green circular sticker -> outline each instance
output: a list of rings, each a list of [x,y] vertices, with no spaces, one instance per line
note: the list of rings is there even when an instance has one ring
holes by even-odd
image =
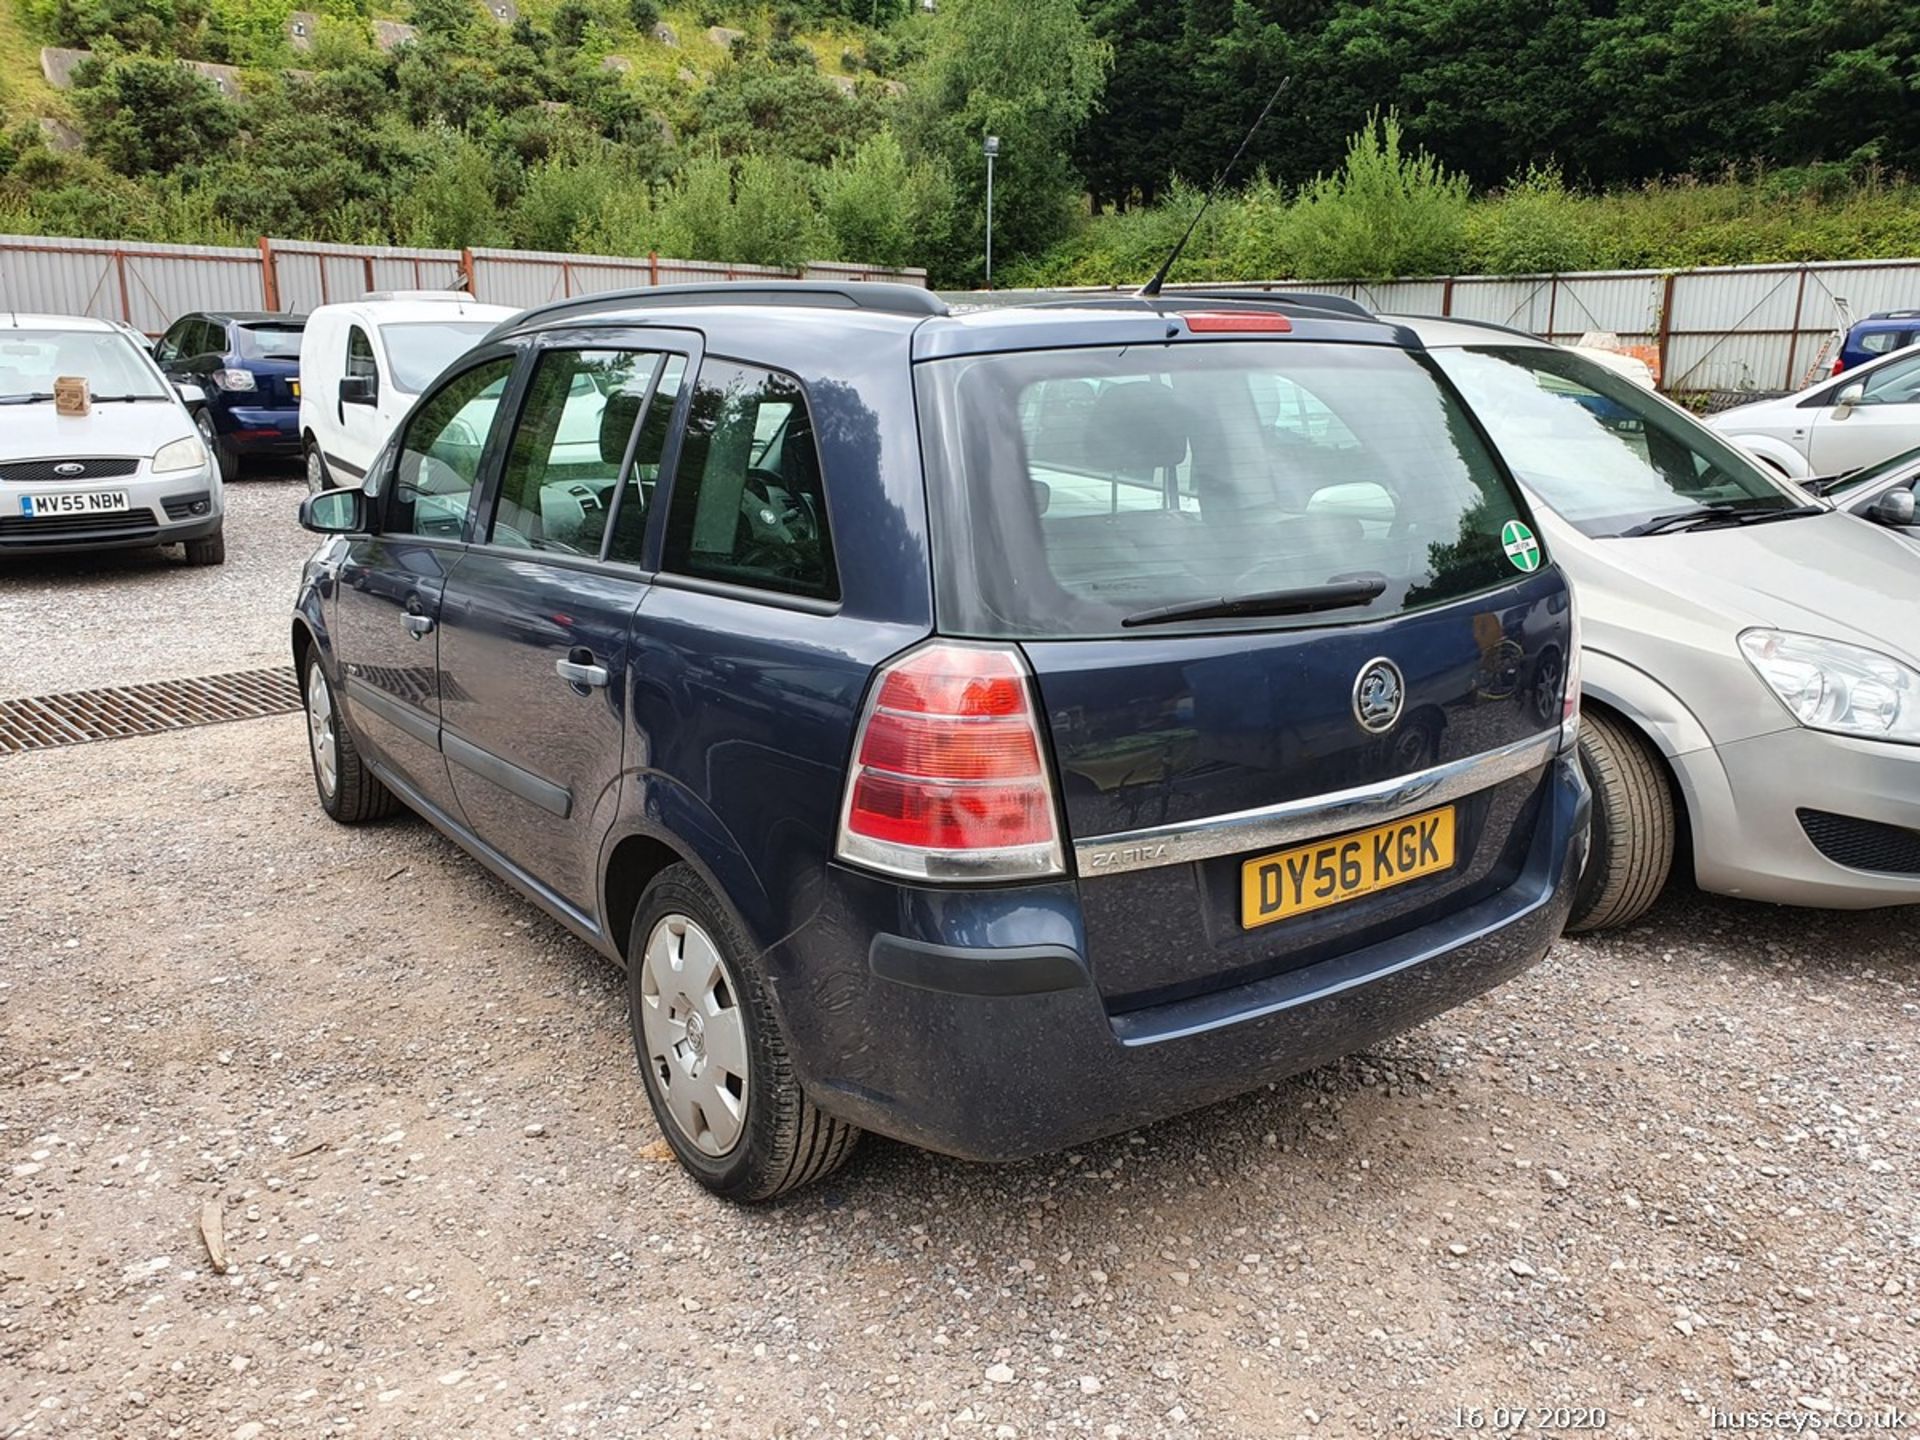
[[[1523,572],[1532,572],[1541,564],[1541,550],[1534,533],[1524,522],[1516,519],[1507,522],[1501,533],[1501,543],[1508,558],[1517,569]]]

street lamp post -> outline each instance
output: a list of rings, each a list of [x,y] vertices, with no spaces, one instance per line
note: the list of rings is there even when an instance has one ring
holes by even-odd
[[[986,216],[985,239],[985,285],[989,290],[992,286],[992,262],[993,182],[994,162],[999,152],[1000,142],[998,136],[988,135],[983,139],[983,153],[986,163]]]

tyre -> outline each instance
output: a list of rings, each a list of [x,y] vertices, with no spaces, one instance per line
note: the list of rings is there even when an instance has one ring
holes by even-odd
[[[228,445],[220,440],[208,410],[201,408],[194,413],[194,423],[199,434],[213,458],[220,477],[223,483],[234,481],[238,473],[238,461]]]
[[[640,900],[629,942],[628,977],[631,1033],[656,1122],[684,1168],[716,1195],[742,1202],[767,1200],[818,1179],[844,1164],[862,1132],[823,1113],[810,1102],[795,1077],[751,947],[738,927],[690,866],[677,863],[657,875]]]
[[[305,449],[305,470],[307,487],[310,493],[319,493],[332,487],[332,482],[325,464],[324,458],[317,444],[308,439]]]
[[[1672,868],[1677,824],[1672,795],[1660,759],[1634,730],[1609,716],[1588,712],[1581,717],[1577,755],[1593,793],[1592,826],[1588,857],[1577,884],[1567,931],[1575,934],[1625,925],[1643,915],[1663,890]]]
[[[358,824],[392,815],[399,806],[396,797],[367,768],[346,728],[341,724],[337,705],[317,656],[308,657],[303,688],[315,782],[322,807],[331,818],[343,824]]]
[[[225,554],[224,531],[218,531],[210,537],[183,542],[186,562],[194,566],[214,566],[224,564]]]

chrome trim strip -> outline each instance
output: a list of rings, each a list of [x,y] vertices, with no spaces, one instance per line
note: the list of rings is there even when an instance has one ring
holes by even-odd
[[[1200,821],[1103,835],[1074,843],[1076,865],[1081,878],[1092,878],[1270,848],[1382,823],[1486,789],[1545,766],[1561,748],[1557,728],[1494,750],[1383,782]]]

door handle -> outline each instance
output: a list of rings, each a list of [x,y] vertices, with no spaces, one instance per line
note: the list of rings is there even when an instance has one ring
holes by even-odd
[[[600,688],[609,684],[609,673],[606,667],[596,664],[582,662],[570,658],[556,660],[555,665],[556,674],[571,685],[586,688]],[[591,651],[575,650],[574,655],[585,655],[591,662]]]
[[[433,632],[436,627],[436,619],[427,615],[410,613],[403,615],[403,622],[413,638],[417,640]]]

